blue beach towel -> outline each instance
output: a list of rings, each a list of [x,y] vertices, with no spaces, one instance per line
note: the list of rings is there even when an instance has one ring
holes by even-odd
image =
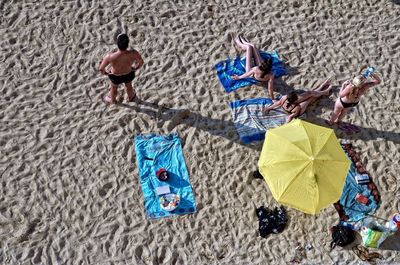
[[[264,139],[265,133],[268,129],[274,128],[284,124],[286,121],[287,115],[281,108],[272,110],[271,109],[267,115],[263,110],[274,102],[268,98],[254,98],[256,99],[241,100],[235,101],[230,103],[233,122],[242,142],[246,144],[255,141],[260,141]]]
[[[252,78],[247,78],[238,80],[234,80],[230,77],[235,74],[238,75],[242,75],[245,71],[245,57],[241,58],[238,56],[232,60],[229,58],[216,64],[215,67],[218,77],[226,92],[231,92],[239,88],[259,83],[260,82]],[[278,78],[282,76],[287,74],[285,67],[277,52],[267,52],[261,51],[260,54],[263,59],[272,58],[272,72],[275,78]]]
[[[137,135],[134,140],[137,163],[138,163],[140,181],[144,197],[144,204],[146,211],[146,215],[148,219],[152,219],[182,214],[195,213],[196,209],[195,200],[184,158],[180,140],[178,134],[173,134],[165,136],[152,134],[148,135]],[[181,200],[177,208],[171,212],[166,211],[161,208],[159,197],[156,193],[156,187],[169,185],[171,193],[179,195]],[[170,178],[165,182],[160,181],[156,175],[156,171],[161,168],[165,168],[168,172]]]
[[[339,207],[342,212],[343,210],[348,222],[355,222],[360,220],[370,214],[373,214],[379,206],[380,199],[378,202],[373,196],[371,191],[368,187],[372,185],[376,187],[371,180],[371,185],[365,185],[357,184],[355,177],[359,174],[356,167],[354,161],[349,157],[351,161],[351,165],[345,181],[341,197],[339,201],[339,205],[335,205],[335,208]],[[359,193],[368,198],[369,202],[365,205],[357,202],[354,197]],[[341,215],[341,220],[343,217]]]

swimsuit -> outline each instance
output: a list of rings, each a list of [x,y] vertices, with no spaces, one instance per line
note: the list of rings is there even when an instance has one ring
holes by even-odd
[[[359,102],[353,102],[347,103],[349,102],[344,102],[343,103],[342,98],[339,97],[339,99],[344,109],[345,108],[355,107]]]
[[[294,108],[295,108],[299,105],[298,103],[292,104],[293,107],[289,110],[284,107],[285,103],[287,100],[286,98],[284,102],[282,105],[282,109],[288,114],[293,114],[293,112],[292,112]],[[300,113],[293,118],[296,118],[302,114]]]
[[[120,75],[108,74],[108,76],[112,83],[116,85],[124,83],[130,83],[135,77],[135,72],[132,68],[132,71],[129,73],[124,75]]]

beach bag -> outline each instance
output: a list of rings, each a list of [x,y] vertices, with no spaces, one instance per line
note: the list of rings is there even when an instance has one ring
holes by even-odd
[[[372,218],[368,218],[364,220],[364,225],[361,230],[360,233],[362,238],[363,244],[366,247],[379,248],[380,244],[389,236],[393,234],[393,232],[389,228],[382,225],[373,219]]]
[[[331,249],[335,248],[337,245],[342,247],[352,243],[355,239],[355,235],[353,230],[348,227],[337,225],[338,226],[333,226],[331,229],[332,236],[332,240],[330,245]]]

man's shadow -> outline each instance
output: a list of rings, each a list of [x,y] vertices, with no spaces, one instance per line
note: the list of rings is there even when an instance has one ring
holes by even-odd
[[[156,120],[161,120],[165,122],[169,122],[167,125],[167,130],[171,132],[174,128],[180,124],[184,124],[209,133],[215,136],[223,137],[232,142],[235,142],[248,148],[256,150],[261,150],[263,141],[261,141],[250,144],[244,144],[240,139],[233,122],[203,116],[187,109],[175,109],[156,104],[156,103],[149,102],[136,98],[135,101],[136,105],[130,105],[123,103],[118,103],[118,105],[132,110],[136,112],[140,112],[148,115]]]

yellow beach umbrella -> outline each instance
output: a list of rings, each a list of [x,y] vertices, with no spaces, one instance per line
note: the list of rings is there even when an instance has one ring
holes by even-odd
[[[333,130],[312,124],[299,119],[296,119],[289,123],[267,131],[258,165],[259,170],[266,181],[275,199],[282,204],[289,206],[310,214],[315,214],[328,205],[339,200],[342,193],[344,182],[350,166],[350,162],[340,145]]]

